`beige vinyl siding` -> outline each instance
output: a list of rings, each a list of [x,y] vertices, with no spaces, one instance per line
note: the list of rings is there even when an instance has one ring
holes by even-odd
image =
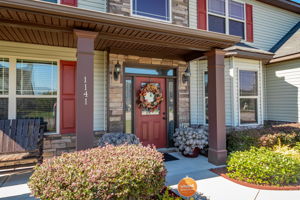
[[[100,51],[96,51],[95,55],[94,64],[94,130],[106,130],[106,74],[106,61],[107,55],[106,57],[106,52]]]
[[[192,28],[196,29],[197,27],[197,0],[189,0],[189,27]]]
[[[92,10],[96,11],[105,12],[106,12],[107,8],[107,1],[105,0],[78,0],[78,7],[80,8]]]
[[[267,115],[266,119],[269,120],[281,121],[300,122],[300,112],[299,108],[300,100],[300,59],[268,65],[266,69],[266,80],[267,110]]]
[[[254,43],[246,43],[252,46],[264,50],[270,50],[289,30],[298,23],[300,19],[300,15],[283,9],[279,8],[260,2],[253,0],[237,0],[240,2],[244,2],[253,5],[254,35]],[[189,13],[190,27],[192,28],[196,28],[197,20],[197,5],[196,0],[193,0],[189,2],[190,8],[190,15]]]
[[[204,97],[205,93],[204,88],[204,72],[206,71],[207,67],[207,62],[203,60],[199,61],[194,61],[190,63],[191,76],[190,79],[190,99],[191,103],[190,105],[191,113],[190,111],[191,117],[191,124],[194,125],[204,124],[205,122],[205,116]]]
[[[191,99],[191,124],[195,125],[200,124],[205,124],[205,101],[204,74],[207,69],[207,60],[202,60],[200,61],[195,61],[190,63],[191,69],[190,91]],[[226,121],[226,125],[232,126],[232,92],[231,88],[232,82],[232,78],[230,75],[230,67],[231,69],[230,59],[225,59],[225,96],[225,107]]]
[[[261,49],[266,50],[270,50],[289,30],[298,23],[300,19],[300,15],[286,10],[265,4],[261,2],[250,0],[242,0],[249,4],[253,5],[253,14],[254,28],[253,26],[254,34],[254,43],[248,43],[248,44]]]
[[[59,61],[61,60],[72,61],[76,61],[76,49],[61,47],[55,47],[43,45],[39,45],[20,43],[12,42],[0,41],[0,57],[12,57],[28,59],[47,60]],[[94,105],[94,130],[105,130],[106,128],[106,80],[106,53],[101,51],[95,51],[94,68]]]

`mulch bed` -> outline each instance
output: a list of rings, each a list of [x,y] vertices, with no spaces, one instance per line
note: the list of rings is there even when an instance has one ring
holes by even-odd
[[[257,185],[252,183],[248,183],[243,181],[236,180],[228,177],[227,174],[228,172],[226,167],[222,167],[222,168],[211,169],[209,170],[231,181],[244,186],[257,189],[266,190],[300,190],[300,183],[299,183],[296,185],[278,186],[261,185]]]

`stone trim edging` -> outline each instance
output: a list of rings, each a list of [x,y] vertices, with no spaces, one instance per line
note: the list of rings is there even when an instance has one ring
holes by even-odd
[[[256,189],[265,190],[275,190],[279,191],[286,190],[300,190],[300,185],[290,186],[276,186],[258,185],[254,184],[245,182],[243,181],[236,180],[228,177],[226,173],[227,173],[227,171],[226,167],[222,167],[220,168],[210,169],[210,171],[228,180],[238,184],[241,185],[252,188]]]

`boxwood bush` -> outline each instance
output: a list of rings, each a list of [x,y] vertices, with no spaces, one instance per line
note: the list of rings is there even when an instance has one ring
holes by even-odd
[[[231,154],[228,159],[228,177],[239,180],[257,184],[278,185],[284,185],[292,183],[297,183],[300,179],[300,160],[297,159],[290,156],[286,156],[282,154],[265,147],[257,148],[253,147],[248,151],[238,151]]]
[[[59,199],[70,200],[79,199],[92,200],[99,199],[103,200],[112,199],[147,199],[154,195],[158,195],[164,185],[166,172],[163,162],[163,155],[152,148],[139,145],[127,145],[115,146],[109,145],[101,148],[96,148],[84,151],[65,154],[61,156],[46,160],[42,165],[36,167],[34,172],[29,181],[29,186],[34,196],[43,200],[50,199]]]
[[[260,128],[255,129],[237,130],[231,131],[227,136],[227,148],[229,152],[249,150],[252,147],[272,147],[275,145],[277,145],[279,140],[284,145],[295,146],[297,142],[300,142],[300,129],[299,124],[284,124],[282,125],[276,125]]]

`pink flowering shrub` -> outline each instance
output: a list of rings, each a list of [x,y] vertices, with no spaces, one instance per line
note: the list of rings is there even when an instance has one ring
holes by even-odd
[[[30,179],[28,184],[34,196],[43,200],[54,199],[69,200],[77,199],[92,200],[99,199],[103,200],[112,199],[124,200],[129,198],[134,199],[148,199],[159,194],[164,185],[166,172],[163,162],[163,155],[152,148],[139,145],[127,145],[115,146],[109,145],[101,148],[96,148],[84,151],[65,154],[61,156],[46,160],[42,165],[36,167],[34,172]]]

